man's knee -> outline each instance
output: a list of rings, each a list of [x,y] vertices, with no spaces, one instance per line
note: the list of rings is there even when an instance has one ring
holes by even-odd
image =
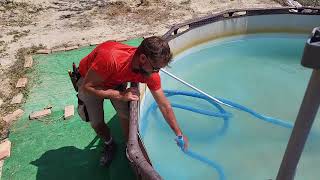
[[[103,122],[90,121],[90,124],[92,128],[99,131],[100,130],[106,127],[107,125]]]
[[[128,102],[121,101],[111,100],[111,102],[117,113],[117,116],[122,119],[129,119],[129,106]]]
[[[122,113],[117,113],[118,117],[121,119],[129,119],[129,111],[128,113],[126,112],[120,112]]]

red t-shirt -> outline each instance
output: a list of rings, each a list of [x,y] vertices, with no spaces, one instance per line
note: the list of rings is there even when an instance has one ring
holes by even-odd
[[[161,88],[161,82],[160,77],[158,73],[153,73],[148,77],[141,75],[143,74],[132,72],[132,63],[133,56],[137,48],[116,42],[108,41],[99,45],[89,54],[80,61],[79,67],[79,71],[82,77],[84,77],[90,68],[93,70],[104,80],[103,85],[106,88],[114,88],[123,83],[128,82],[137,82],[146,83],[150,90],[155,91]]]

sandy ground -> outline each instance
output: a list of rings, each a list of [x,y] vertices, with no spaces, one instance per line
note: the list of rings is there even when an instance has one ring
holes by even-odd
[[[22,68],[24,54],[31,53],[36,49],[40,47],[53,48],[65,46],[79,45],[82,46],[91,43],[95,43],[102,42],[106,40],[121,40],[139,37],[145,37],[153,35],[163,35],[173,24],[182,22],[193,17],[198,17],[217,12],[229,9],[242,8],[259,8],[282,6],[272,0],[174,0],[129,0],[125,1],[107,0],[81,0],[77,1],[69,0],[0,0],[0,105],[0,118],[10,112],[16,109],[20,105],[10,105],[11,98],[21,90],[15,88],[16,81],[22,77],[25,72]]]

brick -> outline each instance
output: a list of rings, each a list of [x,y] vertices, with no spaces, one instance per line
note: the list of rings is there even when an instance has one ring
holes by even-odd
[[[32,67],[33,63],[33,59],[31,55],[27,55],[29,56],[25,56],[25,61],[24,66],[25,68],[29,68]]]
[[[129,40],[127,39],[119,39],[115,41],[119,42],[124,42]]]
[[[41,49],[36,52],[38,54],[50,54],[51,52],[51,50],[49,49]]]
[[[0,160],[0,177],[2,177],[2,172],[4,161],[5,160]]]
[[[90,43],[86,42],[78,45],[81,47],[85,47],[90,46]]]
[[[67,119],[72,117],[73,115],[74,117],[74,105],[68,105],[70,106],[66,106],[64,110],[64,119]]]
[[[91,41],[90,46],[92,46],[98,45],[102,42],[98,41],[100,42],[97,41],[96,42],[92,42]]]
[[[51,109],[44,109],[44,110],[33,112],[29,115],[29,118],[30,120],[37,119],[47,116],[51,114]]]
[[[12,98],[11,104],[20,104],[21,103],[23,98],[23,95],[24,94],[20,93],[18,94]]]
[[[65,51],[65,47],[62,47],[58,48],[52,49],[52,52],[56,52]]]
[[[0,160],[2,160],[8,157],[10,157],[11,151],[11,142],[8,140],[6,140],[0,144]]]
[[[17,88],[24,87],[25,87],[28,81],[28,79],[26,78],[20,78],[17,83],[16,86]]]
[[[69,46],[71,47],[67,47],[66,46],[65,51],[75,50],[73,49],[78,49],[80,47],[78,46]]]
[[[20,109],[18,109],[12,113],[9,114],[4,117],[3,116],[3,120],[9,124],[10,124],[14,121],[21,117],[23,115],[24,111]]]
[[[3,121],[4,121],[8,123],[10,123],[16,120],[16,118],[11,114],[9,114],[3,117]]]

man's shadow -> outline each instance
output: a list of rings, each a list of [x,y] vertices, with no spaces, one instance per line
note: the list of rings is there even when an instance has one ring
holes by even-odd
[[[102,144],[98,137],[95,137],[88,146],[84,149],[79,149],[73,146],[68,146],[57,149],[47,151],[39,158],[29,163],[38,167],[37,176],[37,180],[75,179],[79,180],[84,179],[97,179],[110,180],[114,179],[119,180],[126,180],[135,179],[135,176],[133,172],[125,155],[125,145],[124,140],[120,140],[115,138],[117,143],[117,152],[111,164],[108,168],[100,166],[99,163],[100,155],[101,157]],[[123,137],[118,119],[115,115],[108,123],[108,125],[112,130],[113,137]],[[92,146],[97,142],[95,141],[99,141],[98,145]]]

